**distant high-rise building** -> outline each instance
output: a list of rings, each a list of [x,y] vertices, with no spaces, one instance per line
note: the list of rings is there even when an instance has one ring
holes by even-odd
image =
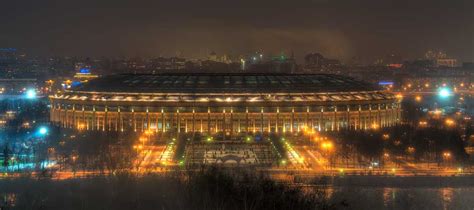
[[[217,55],[213,50],[209,55],[208,60],[216,62],[218,62]]]
[[[323,71],[329,67],[338,66],[340,65],[340,61],[336,59],[333,59],[325,58],[322,54],[318,53],[310,53],[305,56],[305,62],[304,69],[307,71],[312,71],[310,72],[319,71]]]
[[[449,58],[446,58],[442,59],[438,59],[435,61],[436,65],[436,66],[441,67],[456,67],[457,65],[457,59]]]
[[[432,60],[436,67],[454,67],[458,66],[458,64],[457,59],[448,57],[447,54],[441,51],[431,51],[431,50],[425,53],[425,58],[429,60]]]
[[[182,70],[186,68],[186,59],[183,58],[173,57],[168,58],[160,57],[159,58],[151,59],[147,64],[146,70],[147,69],[153,72],[151,73],[156,73],[163,70]]]

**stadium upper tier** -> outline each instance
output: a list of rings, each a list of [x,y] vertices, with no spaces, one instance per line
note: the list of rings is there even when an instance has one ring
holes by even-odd
[[[241,93],[245,92],[250,93],[314,93],[337,92],[370,91],[381,90],[377,86],[342,76],[325,74],[216,74],[190,74],[177,73],[173,74],[124,74],[108,76],[93,80],[72,90],[74,91],[95,92],[143,93]]]

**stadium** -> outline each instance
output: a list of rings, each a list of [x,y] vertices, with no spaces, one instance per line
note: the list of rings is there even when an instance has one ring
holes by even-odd
[[[60,93],[50,96],[51,104],[51,121],[61,127],[82,130],[92,130],[126,132],[141,132],[150,130],[155,132],[219,134],[225,138],[232,139],[240,134],[277,133],[281,134],[308,131],[335,131],[343,129],[373,129],[392,126],[400,121],[400,102],[395,95],[374,85],[343,76],[323,74],[296,74],[218,73],[199,74],[191,73],[167,73],[165,74],[123,74],[101,77]]]

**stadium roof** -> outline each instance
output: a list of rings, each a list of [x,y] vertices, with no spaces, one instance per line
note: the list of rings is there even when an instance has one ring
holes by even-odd
[[[372,91],[381,90],[380,87],[369,83],[356,80],[345,76],[325,74],[295,74],[231,73],[167,73],[165,74],[121,74],[102,77],[93,80],[72,89],[72,91],[97,92],[145,93],[238,93],[310,93]]]

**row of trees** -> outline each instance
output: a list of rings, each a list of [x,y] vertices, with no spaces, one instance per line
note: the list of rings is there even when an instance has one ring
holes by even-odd
[[[362,158],[370,161],[375,160],[382,160],[385,155],[395,156],[408,158],[412,158],[416,161],[424,160],[440,162],[445,158],[442,154],[449,153],[451,158],[460,162],[464,162],[468,160],[468,155],[465,150],[466,143],[458,131],[432,127],[423,128],[404,125],[394,127],[375,131],[364,131],[344,130],[337,133],[331,133],[330,137],[336,141],[336,145],[338,145],[337,154],[344,159],[356,158],[360,159]]]
[[[133,145],[138,137],[138,135],[134,133],[109,132],[107,133],[99,131],[89,131],[85,133],[77,133],[73,131],[63,129],[57,141],[51,142],[49,151],[51,156],[54,156],[58,163],[60,169],[68,167],[72,167],[72,170],[91,170],[115,172],[122,170],[129,170],[132,166],[133,160],[136,154],[133,149]]]

